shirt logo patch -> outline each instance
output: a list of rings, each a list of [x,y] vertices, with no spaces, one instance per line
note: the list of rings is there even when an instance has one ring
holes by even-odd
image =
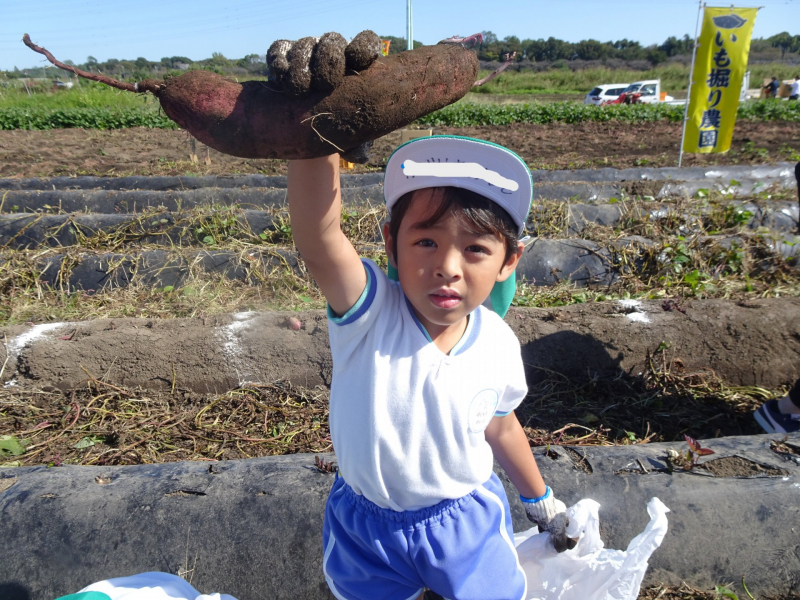
[[[473,399],[470,405],[468,419],[469,431],[473,433],[479,433],[485,430],[494,415],[499,402],[499,397],[497,392],[492,389],[487,389],[478,393]]]

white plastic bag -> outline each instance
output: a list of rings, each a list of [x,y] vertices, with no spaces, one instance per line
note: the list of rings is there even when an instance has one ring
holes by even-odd
[[[660,545],[667,531],[666,513],[670,510],[657,498],[652,498],[646,507],[651,519],[644,531],[632,540],[625,551],[605,549],[599,534],[599,503],[589,499],[580,501],[566,511],[571,521],[566,533],[572,538],[580,537],[575,549],[558,554],[549,542],[549,533],[538,534],[536,527],[514,535],[521,565],[527,577],[528,585],[527,600],[636,600],[651,555]]]

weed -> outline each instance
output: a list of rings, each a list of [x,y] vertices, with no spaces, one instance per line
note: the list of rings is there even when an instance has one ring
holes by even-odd
[[[699,459],[703,456],[714,454],[714,451],[707,448],[703,448],[700,442],[689,436],[684,434],[684,437],[689,447],[685,454],[680,453],[672,449],[668,449],[667,454],[667,461],[671,469],[678,468],[688,471],[691,470],[698,465]]]
[[[743,144],[739,150],[739,154],[746,155],[752,159],[763,160],[767,160],[769,157],[769,151],[765,148],[756,148],[754,141],[749,140]]]
[[[322,459],[318,456],[315,456],[315,466],[317,470],[323,473],[333,473],[337,471],[337,466],[332,462]]]
[[[781,145],[778,151],[786,160],[793,162],[800,162],[800,150],[794,148],[785,143]]]

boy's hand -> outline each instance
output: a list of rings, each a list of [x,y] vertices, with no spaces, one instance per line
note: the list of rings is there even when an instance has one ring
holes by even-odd
[[[305,96],[312,92],[333,92],[343,81],[347,70],[358,72],[368,68],[381,53],[381,40],[373,31],[365,30],[360,33],[348,44],[343,36],[335,32],[329,32],[320,37],[306,37],[297,41],[279,40],[271,45],[266,56],[270,82],[279,87],[282,92],[296,97]],[[368,162],[368,154],[373,142],[369,141],[359,146],[340,153],[343,158],[351,162],[362,164]]]
[[[266,57],[270,81],[279,86],[282,91],[294,96],[304,96],[313,91],[322,92],[331,92],[342,83],[346,70],[361,71],[370,66],[381,53],[381,40],[373,31],[365,30],[360,33],[348,44],[343,36],[334,32],[326,33],[320,38],[306,37],[296,41],[278,40],[270,46]]]
[[[577,540],[567,537],[566,531],[569,521],[564,503],[556,499],[548,485],[545,495],[539,498],[533,499],[521,497],[529,520],[536,524],[541,532],[546,530],[550,533],[554,548],[559,553],[575,547]]]

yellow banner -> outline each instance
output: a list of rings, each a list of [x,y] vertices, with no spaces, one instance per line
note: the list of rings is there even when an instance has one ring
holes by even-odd
[[[735,123],[743,79],[747,66],[753,27],[758,8],[708,8],[704,9],[702,30],[699,37],[688,109],[683,151],[689,153],[719,153],[729,151]]]

